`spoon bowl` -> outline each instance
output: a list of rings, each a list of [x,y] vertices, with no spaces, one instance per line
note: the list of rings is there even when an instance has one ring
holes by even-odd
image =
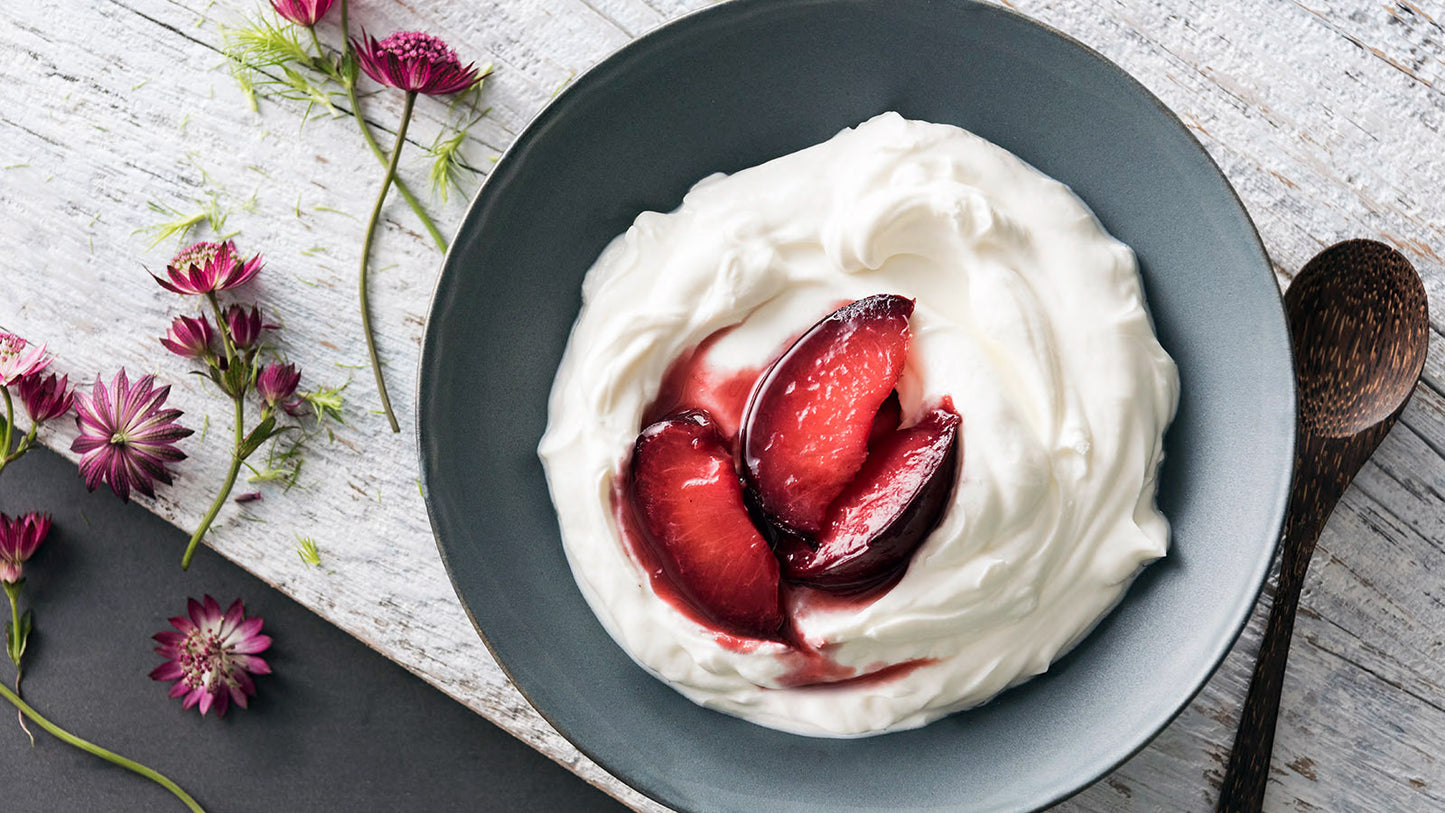
[[[1406,403],[1422,371],[1428,339],[1426,297],[1420,278],[1406,258],[1387,246],[1371,240],[1349,240],[1326,249],[1308,263],[1285,294],[1290,331],[1294,340],[1300,404],[1299,418],[1302,431],[1329,437],[1348,437],[1380,423]]]

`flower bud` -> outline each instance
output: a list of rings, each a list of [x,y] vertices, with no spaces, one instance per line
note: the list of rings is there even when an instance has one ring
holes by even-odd
[[[0,583],[16,584],[23,576],[23,563],[30,559],[49,532],[51,521],[47,514],[33,512],[13,519],[0,513]]]
[[[329,11],[335,0],[270,0],[274,10],[282,17],[297,25],[308,28],[313,27]]]
[[[53,373],[43,378],[37,374],[21,379],[17,386],[17,393],[33,423],[40,424],[68,413],[73,405],[74,395],[68,386],[68,377],[63,375],[58,377]]]
[[[160,342],[166,349],[184,358],[204,358],[212,355],[213,330],[208,320],[203,314],[197,317],[177,316],[173,321],[166,336],[160,338]]]
[[[268,407],[274,407],[279,403],[284,402],[294,394],[299,384],[300,373],[293,364],[283,364],[279,362],[272,362],[263,369],[258,376],[256,384],[257,393]]]
[[[252,307],[248,310],[240,305],[232,305],[224,313],[225,322],[233,343],[238,350],[248,350],[256,344],[263,329],[275,327],[263,323],[262,315],[258,307]]]

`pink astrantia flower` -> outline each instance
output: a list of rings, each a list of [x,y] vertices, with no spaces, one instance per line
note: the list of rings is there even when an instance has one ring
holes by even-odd
[[[240,350],[247,350],[256,344],[263,329],[273,329],[277,326],[264,323],[259,308],[253,306],[249,310],[239,305],[232,305],[224,311],[224,318],[234,346]]]
[[[454,51],[439,38],[420,32],[397,32],[379,41],[363,32],[361,40],[352,40],[360,66],[367,75],[379,83],[407,91],[433,95],[451,94],[471,87],[483,76],[473,63],[463,67]]]
[[[216,599],[206,595],[203,602],[188,599],[188,617],[180,616],[169,619],[175,630],[157,633],[153,638],[162,645],[154,650],[168,660],[149,674],[156,681],[176,681],[168,694],[174,698],[183,698],[183,708],[197,707],[204,716],[214,707],[219,716],[224,714],[231,702],[244,709],[256,692],[252,675],[271,674],[270,666],[257,655],[270,647],[273,639],[260,633],[263,621],[260,617],[245,618],[243,603],[238,598],[223,614]]]
[[[0,581],[12,585],[20,581],[23,575],[23,563],[30,559],[49,532],[51,523],[49,515],[36,511],[13,519],[0,513]]]
[[[53,372],[43,378],[36,373],[21,379],[17,386],[17,392],[33,424],[41,424],[61,416],[70,411],[75,395],[68,387],[68,376],[57,376]]]
[[[314,26],[329,10],[333,4],[334,0],[271,0],[272,5],[276,12],[286,19],[298,25],[309,28]]]
[[[12,333],[0,331],[0,386],[8,387],[20,379],[37,373],[44,369],[50,362],[45,353],[45,345],[28,344],[25,339]]]
[[[267,405],[273,407],[291,397],[299,386],[300,373],[293,364],[282,364],[278,362],[272,362],[259,373],[256,383],[257,393]]]
[[[222,243],[198,242],[180,251],[166,268],[169,281],[153,276],[162,287],[180,295],[202,295],[232,289],[250,281],[261,269],[263,262],[261,254],[244,261],[237,253],[233,242],[228,240]]]
[[[78,391],[74,397],[80,435],[72,444],[72,451],[80,453],[79,469],[88,489],[94,491],[104,480],[122,500],[128,500],[131,489],[154,497],[153,482],[173,483],[167,464],[185,459],[186,455],[174,447],[175,442],[194,433],[174,422],[183,413],[176,409],[161,409],[170,391],[170,386],[155,387],[154,377],[148,374],[131,385],[123,368],[115,377],[110,387],[98,379],[89,395]]]
[[[186,358],[203,358],[211,355],[214,333],[208,318],[203,314],[197,317],[177,316],[173,321],[166,336],[160,338],[160,343],[174,354]]]

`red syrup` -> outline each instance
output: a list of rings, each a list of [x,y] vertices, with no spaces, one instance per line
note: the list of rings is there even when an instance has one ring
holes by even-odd
[[[917,658],[889,665],[881,664],[860,674],[854,668],[842,666],[821,653],[815,651],[790,653],[805,656],[797,659],[786,673],[778,679],[782,687],[796,689],[802,688],[825,690],[849,688],[870,688],[880,686],[904,677],[920,668],[938,662],[932,658]]]
[[[734,328],[728,327],[715,332],[670,364],[663,377],[658,396],[644,412],[642,423],[644,427],[687,409],[702,409],[710,414],[732,451],[736,454],[736,440],[750,393],[764,367],[719,371],[706,364],[709,351]]]
[[[903,569],[879,585],[858,593],[836,593],[783,583],[781,599],[787,620],[775,639],[752,638],[720,629],[668,578],[656,552],[633,509],[628,490],[631,478],[631,459],[623,461],[612,491],[612,509],[626,550],[645,572],[654,593],[695,623],[710,630],[717,644],[730,651],[747,654],[767,644],[783,644],[788,650],[779,656],[788,668],[778,682],[789,688],[813,688],[878,686],[936,661],[924,658],[878,667],[859,674],[856,668],[839,664],[828,654],[829,645],[805,641],[797,628],[796,615],[799,611],[854,611],[864,608],[891,589],[903,575]],[[686,409],[704,409],[711,415],[732,452],[737,455],[737,437],[753,385],[775,359],[760,367],[720,371],[708,364],[709,351],[732,330],[732,326],[716,331],[672,362],[663,377],[656,399],[643,411],[643,428]],[[773,358],[789,349],[799,337],[791,337],[782,344]]]

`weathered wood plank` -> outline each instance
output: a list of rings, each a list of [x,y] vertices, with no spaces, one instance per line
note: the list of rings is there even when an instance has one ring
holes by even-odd
[[[182,303],[145,281],[141,265],[161,266],[171,246],[151,250],[133,231],[153,221],[146,200],[182,207],[214,188],[233,206],[255,193],[255,209],[231,215],[243,248],[265,251],[271,263],[259,290],[287,324],[285,351],[314,382],[339,383],[356,374],[346,420],[334,443],[314,442],[301,489],[224,513],[212,542],[222,552],[578,773],[637,806],[649,806],[561,741],[511,688],[470,629],[437,561],[416,486],[412,436],[391,437],[376,416],[354,316],[354,246],[379,173],[347,118],[319,117],[298,131],[295,106],[263,102],[262,116],[251,114],[219,64],[217,23],[254,10],[249,0],[112,0],[84,7],[43,0],[0,8],[0,249],[6,257],[0,324],[51,343],[61,369],[84,378],[123,364],[167,377],[193,426],[226,432],[224,412],[153,341]],[[1283,282],[1323,245],[1351,236],[1374,236],[1398,246],[1421,268],[1441,326],[1445,285],[1445,153],[1441,4],[1342,0],[1230,4],[1191,0],[1017,0],[1009,4],[1084,41],[1127,69],[1181,116],[1224,169],[1254,217]],[[1445,337],[1434,335],[1425,386],[1328,527],[1305,594],[1281,721],[1269,809],[1430,809],[1444,805],[1445,667],[1440,666],[1445,524]],[[375,34],[408,27],[443,33],[462,55],[499,68],[483,100],[493,108],[466,148],[473,163],[484,167],[569,78],[642,31],[707,3],[702,0],[512,0],[427,6],[360,0],[353,13]],[[1262,606],[1236,650],[1193,705],[1143,753],[1063,807],[1082,810],[1208,809],[1213,797],[1261,628]],[[415,357],[438,257],[405,208],[393,202],[386,210],[374,295],[381,344],[396,393],[414,391]],[[150,507],[182,528],[194,524],[225,464],[224,444],[209,433],[193,440],[179,483]],[[442,104],[420,103],[403,172],[417,190],[426,188],[421,152],[447,113]],[[396,93],[363,98],[364,115],[390,132],[400,111]],[[316,537],[326,565],[308,570],[291,551],[297,534]],[[455,199],[441,209],[447,231],[458,221],[465,203]],[[45,440],[63,450],[71,434],[63,429]],[[412,423],[410,398],[401,398],[402,420]]]

